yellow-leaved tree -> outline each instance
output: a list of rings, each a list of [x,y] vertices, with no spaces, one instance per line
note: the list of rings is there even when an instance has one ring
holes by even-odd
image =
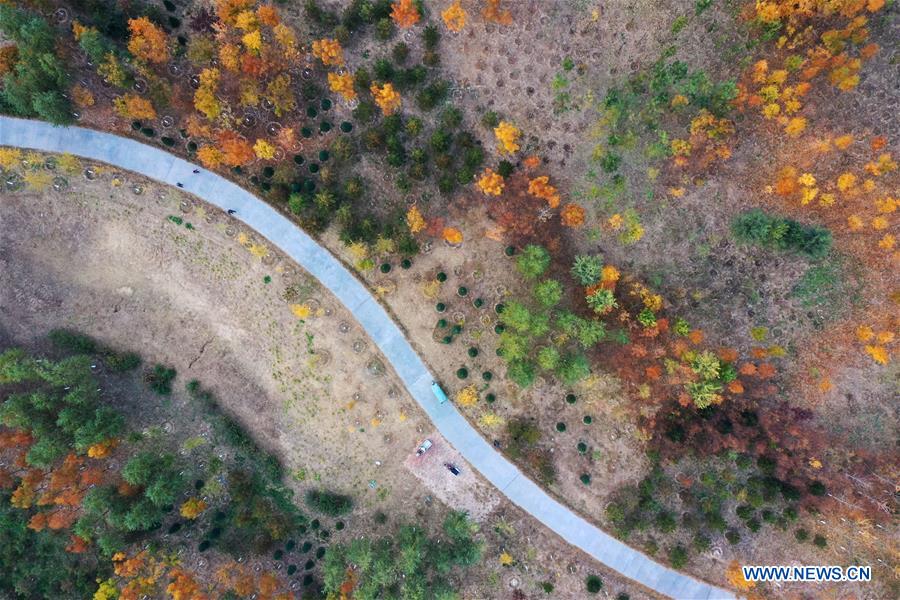
[[[129,119],[155,119],[157,114],[150,100],[133,94],[128,94],[115,98],[114,103],[115,111],[120,115]]]
[[[411,233],[415,234],[425,229],[426,227],[426,223],[420,211],[417,206],[414,205],[407,210],[406,219],[407,224]]]
[[[521,136],[521,130],[511,123],[502,120],[493,130],[498,141],[499,147],[501,154],[512,154],[518,151],[520,148],[518,141]]]

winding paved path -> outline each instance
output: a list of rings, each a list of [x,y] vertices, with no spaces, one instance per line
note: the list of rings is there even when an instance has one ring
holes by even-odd
[[[69,153],[113,165],[173,186],[182,183],[184,190],[224,210],[236,209],[236,217],[268,239],[314,276],[348,308],[391,363],[409,392],[427,414],[441,433],[473,466],[508,498],[571,544],[619,573],[663,595],[679,599],[698,600],[733,598],[731,593],[665,567],[595,527],[551,497],[488,444],[450,402],[438,404],[430,388],[434,377],[387,313],[361,282],[329,252],[268,204],[226,179],[204,169],[198,174],[192,173],[196,166],[165,151],[124,137],[77,127],[55,127],[46,123],[0,116],[0,146],[11,146],[48,152]]]

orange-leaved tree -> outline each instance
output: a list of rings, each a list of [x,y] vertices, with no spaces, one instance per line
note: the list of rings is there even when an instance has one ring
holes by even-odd
[[[253,147],[247,140],[243,139],[236,133],[229,130],[225,130],[218,135],[218,141],[224,163],[232,167],[243,165],[253,161],[256,156]]]
[[[395,0],[391,6],[391,18],[398,27],[403,29],[411,27],[420,20],[421,16],[417,7],[413,0]]]
[[[560,213],[562,223],[566,226],[574,228],[580,227],[584,223],[585,217],[585,209],[578,204],[570,203],[564,206]]]
[[[197,152],[197,156],[201,163],[207,168],[212,169],[219,167],[224,162],[224,155],[222,151],[212,146],[207,145],[199,148]]]
[[[327,76],[329,87],[332,92],[339,93],[346,101],[354,100],[357,96],[354,86],[353,77],[349,72],[340,74],[329,72]]]
[[[477,181],[476,185],[485,195],[498,196],[502,193],[505,185],[504,178],[500,175],[487,167]]]
[[[141,17],[137,19],[130,19],[128,24],[130,33],[130,38],[128,44],[128,50],[137,58],[144,61],[156,63],[161,63],[169,60],[169,52],[166,33],[154,24],[146,17]]]
[[[462,233],[459,229],[452,227],[444,227],[442,234],[443,239],[449,244],[454,245],[458,245],[462,243],[463,239]]]
[[[560,202],[560,196],[556,188],[549,184],[549,176],[540,176],[529,181],[528,190],[529,194],[547,201],[548,205],[552,208],[556,208]]]
[[[401,95],[396,91],[391,83],[386,83],[380,86],[376,84],[372,84],[370,90],[377,105],[381,108],[382,112],[385,116],[389,116],[399,110],[401,103]]]
[[[510,25],[513,20],[512,15],[508,9],[500,8],[501,0],[487,0],[486,5],[482,12],[482,16],[487,20],[502,25]]]
[[[313,41],[312,48],[314,56],[320,59],[325,66],[340,66],[344,64],[343,52],[339,42],[335,39],[327,38]]]
[[[447,28],[451,31],[457,33],[463,29],[467,20],[467,12],[463,9],[459,0],[455,0],[448,8],[441,13],[442,20]]]
[[[257,0],[215,0],[215,5],[216,13],[220,20],[227,25],[234,26],[239,15],[247,11],[251,10]]]

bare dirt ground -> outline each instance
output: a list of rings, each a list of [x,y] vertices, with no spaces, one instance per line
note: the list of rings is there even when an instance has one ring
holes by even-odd
[[[213,390],[226,410],[234,414],[263,446],[283,459],[299,497],[307,487],[322,486],[353,495],[357,504],[342,535],[389,533],[375,522],[375,513],[387,513],[390,523],[413,522],[436,528],[447,508],[467,510],[480,522],[487,545],[485,560],[460,583],[465,597],[511,597],[518,590],[537,597],[540,582],[553,582],[556,597],[579,597],[587,573],[601,573],[610,592],[627,590],[633,599],[647,594],[576,553],[499,496],[437,434],[346,310],[297,267],[227,216],[187,196],[104,166],[93,166],[100,178],[92,183],[73,175],[65,192],[4,194],[0,209],[0,343],[34,346],[54,327],[78,329],[113,347],[140,352],[148,363],[161,362],[178,368],[176,392],[167,406],[150,394],[133,399],[135,423],[149,423],[161,416],[176,437],[203,436],[202,425],[188,418],[183,383],[195,378]],[[436,444],[422,460],[413,458],[415,447],[427,436]],[[455,462],[463,472],[456,478],[443,468],[443,462]],[[499,564],[503,552],[513,559],[510,567]]]

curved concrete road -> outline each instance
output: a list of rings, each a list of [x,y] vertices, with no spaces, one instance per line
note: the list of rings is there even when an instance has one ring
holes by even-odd
[[[236,209],[236,217],[265,237],[313,275],[348,308],[391,363],[409,392],[427,414],[444,437],[461,452],[467,461],[513,502],[564,539],[615,571],[663,595],[686,600],[701,600],[733,598],[731,593],[663,566],[594,526],[551,497],[488,444],[450,402],[439,405],[431,391],[433,376],[388,314],[362,283],[331,254],[284,216],[249,192],[222,177],[204,169],[198,174],[192,173],[196,166],[165,151],[127,138],[78,127],[55,127],[47,123],[0,116],[0,145],[58,153],[68,153],[109,164],[173,186],[181,182],[184,190],[224,210]]]

